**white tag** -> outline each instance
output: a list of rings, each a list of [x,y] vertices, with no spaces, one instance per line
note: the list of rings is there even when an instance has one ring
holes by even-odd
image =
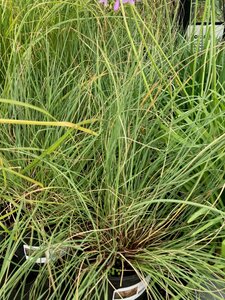
[[[32,258],[32,254],[36,252],[38,249],[39,251],[41,247],[33,246],[29,246],[25,244],[24,246],[23,244],[24,253],[27,261],[28,260],[31,258]],[[49,259],[49,251],[46,251],[44,257],[38,258],[36,259],[35,263],[39,264],[43,264],[47,262]]]
[[[35,263],[40,264],[44,264],[50,261],[51,260],[55,260],[57,259],[56,252],[53,250],[48,250],[44,252],[42,257],[36,259]],[[33,246],[29,246],[25,244],[23,245],[24,253],[26,260],[32,259],[32,254],[41,249],[41,247]],[[59,256],[62,257],[66,254],[66,252],[62,250],[61,252],[60,250]]]
[[[148,284],[150,280],[150,276],[148,276],[144,279],[146,280],[141,281],[138,283],[134,285],[127,287],[118,289],[114,291],[112,300],[126,299],[127,300],[134,300],[138,298],[139,296],[143,294],[146,289],[146,285]]]
[[[188,38],[192,38],[197,39],[201,34],[201,37],[204,37],[208,31],[210,35],[211,33],[211,29],[212,25],[201,25],[195,24],[197,25],[189,25],[187,29],[187,36]],[[220,40],[223,38],[224,28],[224,24],[219,24],[221,25],[215,25],[215,33],[216,39]]]

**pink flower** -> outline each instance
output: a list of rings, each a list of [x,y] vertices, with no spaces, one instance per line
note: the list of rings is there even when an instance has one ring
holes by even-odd
[[[115,0],[114,7],[114,11],[117,11],[120,7],[120,0]],[[135,0],[122,0],[122,4],[129,3],[133,5],[135,4]],[[107,6],[108,4],[108,0],[99,0],[99,3],[104,4],[104,6]]]
[[[116,0],[114,6],[114,11],[117,11],[119,9],[120,5],[120,0]],[[122,3],[125,4],[126,3],[135,4],[135,0],[122,0]]]

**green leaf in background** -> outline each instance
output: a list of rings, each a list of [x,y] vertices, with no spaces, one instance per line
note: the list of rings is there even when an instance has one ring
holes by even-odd
[[[199,217],[202,215],[207,213],[208,212],[209,212],[208,208],[202,208],[200,209],[193,214],[188,220],[187,223],[189,224],[194,221]]]
[[[207,229],[208,229],[213,226],[217,224],[217,223],[221,223],[223,219],[220,215],[219,217],[217,217],[209,221],[203,226],[198,229],[192,233],[192,237],[194,237],[201,233]]]
[[[225,259],[225,240],[223,240],[221,246],[221,257]]]

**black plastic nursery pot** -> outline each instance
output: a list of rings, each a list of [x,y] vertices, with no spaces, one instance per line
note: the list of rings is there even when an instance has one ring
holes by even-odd
[[[204,36],[211,25],[212,25],[211,18],[205,19],[205,7],[208,1],[204,0],[180,0],[180,9],[178,18],[179,18],[180,27],[181,27],[188,37],[192,36],[195,38],[199,36],[200,34]],[[215,15],[216,19],[214,25],[215,23],[215,29],[216,39],[221,40],[225,35],[225,0],[215,0]]]
[[[178,18],[179,24],[182,30],[185,31],[187,28],[189,24],[190,20],[191,4],[191,0],[180,0],[180,4]]]
[[[146,286],[148,283],[148,276],[143,282],[134,272],[134,274],[119,276],[109,276],[108,279],[109,282],[108,287],[108,300],[116,300],[120,299],[129,300],[147,300],[147,297]],[[104,298],[105,297],[100,298],[103,300]]]
[[[31,259],[31,258],[38,250],[40,253],[40,247],[42,246],[42,242],[40,238],[37,233],[34,233],[30,231],[27,231],[24,236],[17,244],[16,251],[15,249],[14,254],[12,258],[12,263],[18,266],[18,267],[22,265],[26,260]],[[46,261],[47,260],[46,255],[47,251],[43,251],[43,256],[41,253],[36,259],[34,258],[33,262],[31,270],[32,269],[39,269],[39,266],[43,265]],[[0,243],[7,239],[8,232],[3,234],[0,234]],[[9,227],[9,231],[13,230]]]
[[[54,257],[51,251],[45,249],[42,237],[35,231],[28,229],[19,240],[17,243],[17,246],[13,256],[12,257],[10,265],[12,266],[11,269],[12,269],[10,273],[14,273],[17,269],[23,268],[23,264],[28,263],[30,266],[26,265],[26,270],[21,278],[21,280],[26,282],[27,285],[35,281],[38,275],[43,268],[46,263],[50,261],[56,261],[56,257]],[[43,247],[43,251],[42,250]]]
[[[52,234],[51,229],[48,228],[43,231],[39,233],[36,230],[28,229],[26,231],[20,239],[20,241],[15,252],[15,258],[19,264],[23,264],[27,260],[32,260],[34,267],[35,268],[39,269],[38,266],[42,266],[48,262],[57,262],[58,258],[63,256],[66,254],[65,251],[60,251],[57,249],[52,249],[54,248],[47,249],[46,245],[46,241],[50,240]]]
[[[61,266],[63,262],[58,258],[64,256],[65,252],[56,253],[52,250],[46,250],[42,237],[38,233],[31,230],[27,230],[24,235],[20,240],[12,258],[10,265],[9,277],[21,268],[23,268],[23,264],[27,262],[29,263],[29,267],[26,266],[26,270],[14,287],[10,292],[9,299],[17,300],[34,299],[33,289],[37,290],[43,294],[43,299],[47,299],[51,295],[53,291],[49,284],[48,276],[45,265],[49,262],[53,263],[55,268],[60,271]],[[66,300],[65,293],[65,284],[60,287],[60,292]],[[0,287],[7,279],[6,277],[0,284]],[[37,279],[37,278],[40,273],[44,276]],[[41,250],[43,247],[43,251]]]
[[[24,236],[18,243],[15,251],[10,262],[9,270],[5,275],[0,285],[4,285],[4,282],[8,281],[8,279],[12,276],[22,268],[24,263],[31,258],[31,257],[32,253],[29,253],[31,248],[36,250],[40,247],[40,242],[36,233],[32,233],[31,231],[27,231]],[[14,288],[9,292],[8,296],[10,297],[9,299],[17,300],[24,299],[30,299],[29,293],[33,283],[34,283],[40,271],[44,264],[37,262],[41,262],[41,255],[39,255],[36,260],[36,256],[32,257],[33,261],[31,263],[29,268],[23,273],[16,284],[15,282]],[[3,238],[7,238],[6,234]],[[46,286],[46,291],[49,286]]]
[[[33,233],[28,231],[18,245],[17,250],[16,248],[14,260],[20,265],[22,265],[26,260],[33,259],[33,264],[31,269],[34,270],[39,270],[40,267],[47,261],[46,254],[45,252],[44,252],[36,258],[32,258],[32,257],[39,250],[42,245],[42,242],[39,237],[37,233]]]

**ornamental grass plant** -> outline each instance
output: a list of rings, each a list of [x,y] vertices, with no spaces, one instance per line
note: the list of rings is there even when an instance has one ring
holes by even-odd
[[[173,2],[173,6],[166,1],[140,2],[135,5],[122,5],[117,13],[95,1],[52,1],[21,0],[0,2],[0,127],[0,246],[0,294],[2,300],[17,299],[107,299],[108,277],[116,267],[123,274],[130,268],[142,279],[150,276],[147,293],[149,299],[195,299],[205,291],[212,296],[214,292],[207,283],[224,288],[225,265],[224,244],[225,235],[224,226],[225,134],[224,111],[224,43],[211,38],[206,39],[204,48],[200,47],[200,42],[186,39],[179,31],[176,21],[180,3]],[[41,246],[29,260],[18,258],[18,248],[25,243],[26,235],[37,236]],[[52,254],[44,265],[34,263],[45,252]]]

